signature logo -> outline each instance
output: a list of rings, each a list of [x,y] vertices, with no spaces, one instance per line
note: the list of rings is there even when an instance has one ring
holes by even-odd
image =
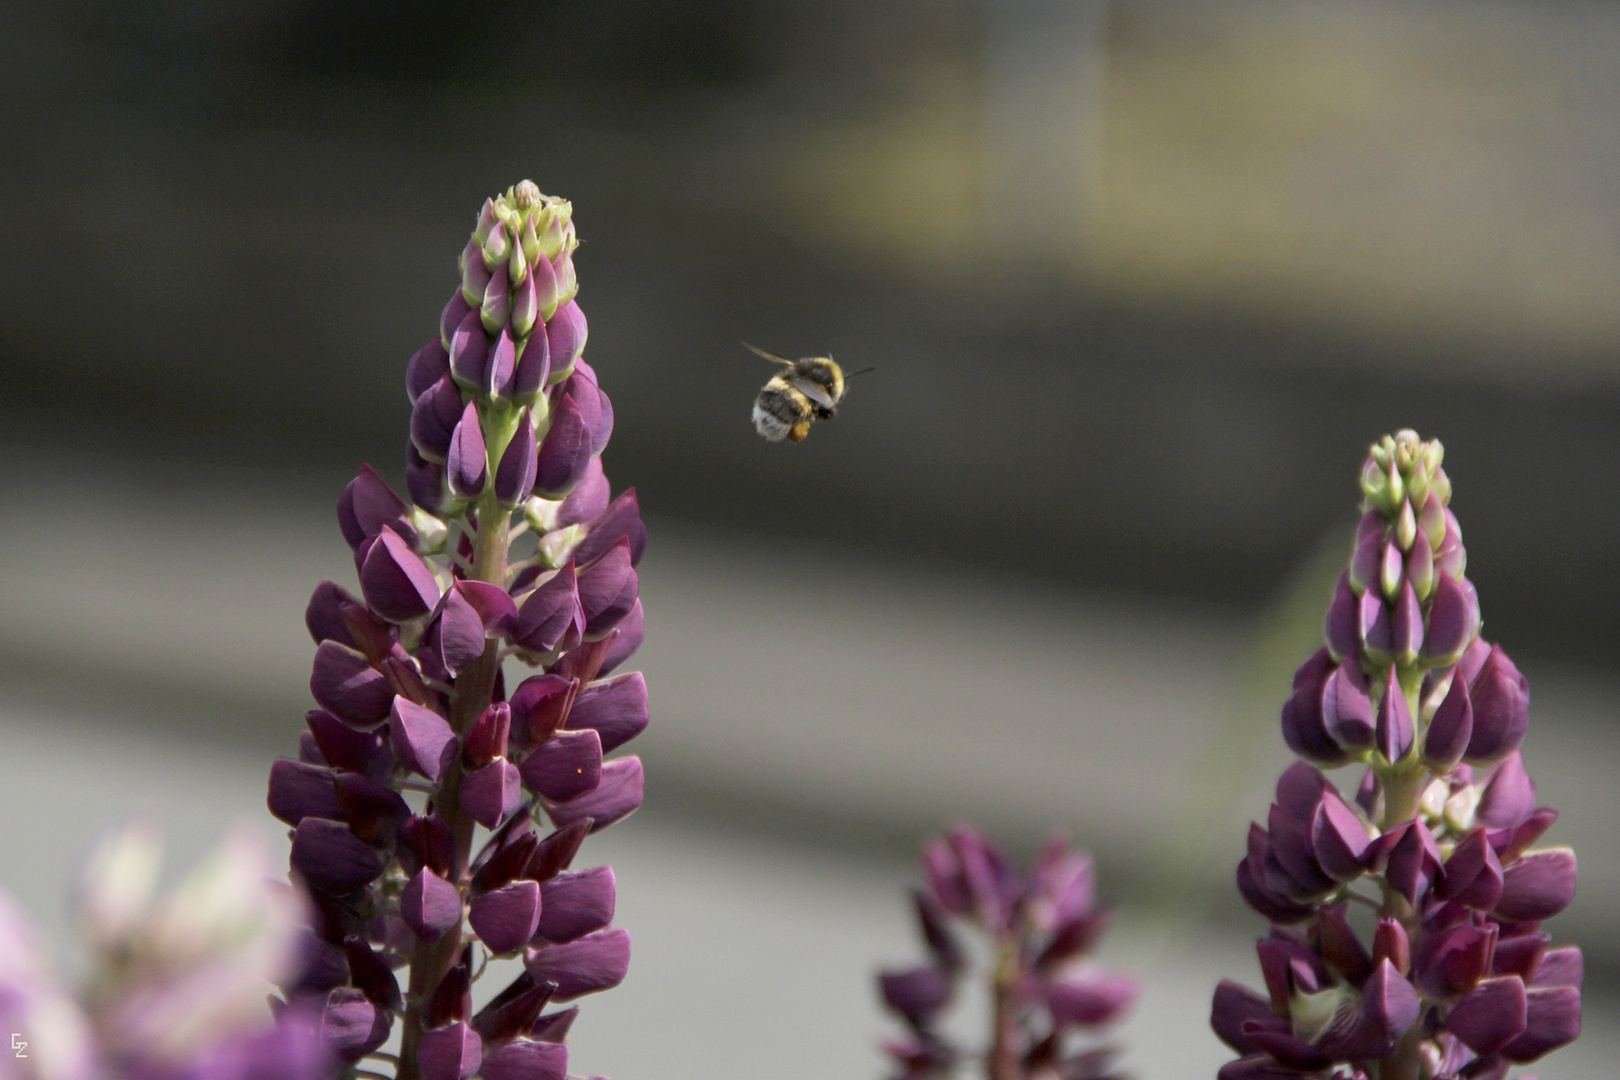
[[[11,1033],[11,1047],[15,1052],[15,1058],[27,1058],[26,1050],[28,1043],[22,1039],[20,1033]]]

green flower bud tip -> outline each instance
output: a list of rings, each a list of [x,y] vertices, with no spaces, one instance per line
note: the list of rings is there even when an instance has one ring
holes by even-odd
[[[586,536],[587,530],[585,524],[574,524],[564,529],[554,530],[545,534],[538,544],[537,553],[542,563],[549,568],[558,568],[566,562],[570,554]]]
[[[1419,523],[1431,549],[1438,548],[1444,539],[1446,527],[1445,508],[1437,491],[1431,490],[1429,497],[1423,503]]]
[[[533,496],[524,503],[523,512],[525,520],[537,534],[543,535],[553,529],[557,515],[562,505],[562,500],[548,500],[538,496]]]
[[[532,265],[540,256],[540,249],[535,227],[535,215],[529,214],[525,218],[520,240],[520,245],[527,261]]]
[[[521,243],[514,243],[508,263],[508,274],[511,285],[514,289],[520,287],[528,275],[529,271],[529,263],[526,257]]]
[[[1385,491],[1386,504],[1384,508],[1387,514],[1393,512],[1405,497],[1405,487],[1404,480],[1397,461],[1391,460],[1386,469],[1387,485]]]
[[[417,506],[411,506],[410,522],[417,534],[422,554],[438,554],[443,552],[448,538],[448,528],[445,522]]]
[[[1395,537],[1400,549],[1404,552],[1412,550],[1417,532],[1417,523],[1410,498],[1402,501],[1395,523]]]
[[[485,267],[491,272],[509,256],[512,246],[509,240],[506,222],[502,221],[497,223],[482,247],[482,256]]]

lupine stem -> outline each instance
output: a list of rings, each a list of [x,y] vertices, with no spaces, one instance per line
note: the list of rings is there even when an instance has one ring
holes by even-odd
[[[987,1080],[1024,1080],[1020,1059],[1022,1052],[1022,1031],[1019,1022],[1015,982],[1019,973],[1014,944],[1001,943],[995,969],[993,993],[992,1041],[987,1061]]]

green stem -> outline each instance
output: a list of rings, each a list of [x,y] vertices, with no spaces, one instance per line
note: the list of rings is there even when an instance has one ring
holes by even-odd
[[[460,923],[436,941],[418,944],[413,953],[398,1073],[399,1080],[422,1080],[417,1060],[426,1003],[460,954],[462,943]],[[464,735],[490,705],[500,664],[499,641],[490,640],[482,656],[462,671],[456,681],[450,707],[449,723],[458,736]],[[477,505],[478,524],[472,578],[505,587],[507,568],[509,513],[498,504],[491,481]],[[434,807],[450,827],[455,845],[457,871],[464,871],[470,861],[475,822],[458,801],[459,787],[463,776],[459,755],[445,771]]]
[[[1003,943],[998,951],[993,981],[993,995],[992,1042],[986,1062],[987,1080],[1024,1080],[1022,1061],[1024,1039],[1019,1019],[1015,988],[1018,971],[1015,943]]]

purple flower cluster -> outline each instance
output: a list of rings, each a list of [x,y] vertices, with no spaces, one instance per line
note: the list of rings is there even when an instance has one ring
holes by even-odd
[[[1299,668],[1282,714],[1283,737],[1303,760],[1283,772],[1265,827],[1253,824],[1236,883],[1246,902],[1274,925],[1257,947],[1266,993],[1223,980],[1213,998],[1212,1027],[1241,1057],[1221,1068],[1221,1080],[1321,1077],[1390,1080],[1501,1080],[1513,1064],[1530,1062],[1574,1039],[1580,1031],[1582,962],[1578,947],[1554,947],[1539,923],[1564,909],[1574,897],[1577,861],[1568,847],[1534,848],[1558,814],[1541,807],[1519,751],[1528,726],[1529,685],[1502,649],[1481,639],[1478,595],[1464,574],[1465,554],[1438,443],[1404,430],[1371,446],[1360,480],[1366,504],[1349,567],[1340,580],[1326,620],[1326,646]],[[1365,765],[1356,793],[1347,801],[1321,769]]]
[[[74,997],[64,992],[48,970],[25,917],[0,893],[0,1027],[10,1034],[10,1044],[0,1056],[0,1079],[19,1080],[312,1080],[335,1071],[320,1037],[318,1017],[311,1008],[284,1008],[274,1020],[265,1005],[264,991],[271,982],[286,978],[298,964],[298,935],[307,918],[302,901],[289,886],[268,881],[269,861],[255,835],[238,830],[170,896],[156,901],[152,894],[162,856],[158,836],[137,823],[106,840],[88,865],[78,892],[78,917],[89,960],[85,990]]]
[[[647,689],[640,673],[609,677],[639,646],[644,632],[636,569],[647,540],[633,489],[613,499],[599,460],[614,424],[611,405],[581,354],[587,337],[571,255],[577,243],[569,205],[525,182],[486,202],[461,261],[462,283],[444,311],[438,336],[411,359],[405,378],[412,405],[405,500],[368,467],[344,490],[337,509],[340,526],[355,555],[360,595],[323,581],[309,603],[306,622],[317,646],[310,686],[315,701],[297,758],[276,761],[269,781],[269,810],[293,828],[291,865],[318,908],[304,973],[284,988],[292,1002],[319,1001],[328,1045],[346,1063],[374,1054],[402,1020],[398,1076],[412,1080],[561,1080],[566,1070],[565,1036],[577,1010],[543,1009],[618,984],[626,974],[630,946],[627,932],[612,927],[616,883],[611,869],[569,870],[585,837],[633,813],[643,800],[643,766],[634,755],[604,760],[648,725]],[[525,970],[485,1008],[473,1014],[469,986],[482,970],[474,942],[489,956],[521,958]],[[510,655],[543,670],[507,691],[501,661]],[[410,978],[403,991],[394,970],[407,964]],[[475,853],[475,826],[490,834]]]
[[[985,941],[992,1012],[990,1047],[982,1059],[987,1080],[1108,1080],[1115,1051],[1107,1047],[1085,1048],[1081,1037],[1115,1021],[1131,1007],[1139,988],[1130,976],[1096,970],[1084,957],[1110,921],[1112,912],[1095,902],[1093,864],[1088,854],[1071,850],[1061,839],[1052,841],[1028,874],[1018,872],[1001,852],[974,829],[961,825],[944,838],[925,843],[921,859],[927,887],[915,893],[916,910],[930,959],[921,967],[882,972],[878,981],[884,1001],[909,1026],[906,1036],[885,1046],[896,1065],[896,1080],[946,1077],[972,1058],[947,1039],[936,1025],[969,970],[970,955],[953,928],[953,922],[974,928]]]

